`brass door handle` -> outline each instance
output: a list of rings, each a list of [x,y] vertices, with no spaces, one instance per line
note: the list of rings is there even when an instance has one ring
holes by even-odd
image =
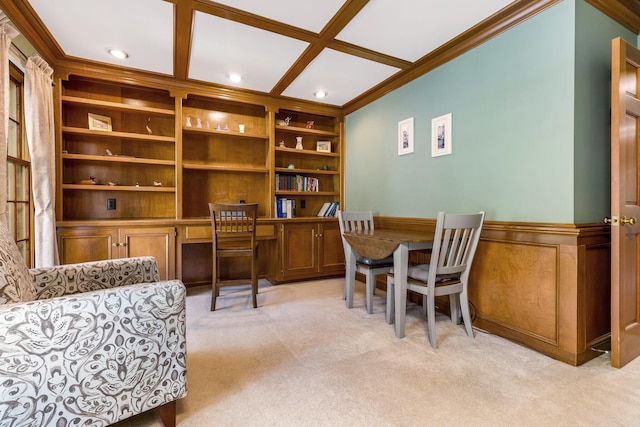
[[[635,217],[630,217],[628,218],[624,216],[622,216],[619,220],[620,223],[624,225],[624,224],[635,225],[637,221]],[[603,223],[607,224],[611,224],[614,225],[618,223],[618,218],[614,216],[613,218],[605,217],[603,219]]]
[[[620,222],[623,224],[627,224],[634,225],[636,224],[636,220],[635,217],[625,218],[627,217],[623,216],[620,218]]]

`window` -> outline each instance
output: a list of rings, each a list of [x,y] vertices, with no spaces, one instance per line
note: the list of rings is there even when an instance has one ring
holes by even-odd
[[[25,136],[23,106],[24,108],[24,77],[22,72],[10,62],[10,82],[9,129],[7,145],[7,205],[8,225],[28,267],[32,267],[32,211],[30,190],[31,186],[31,177],[30,160]]]

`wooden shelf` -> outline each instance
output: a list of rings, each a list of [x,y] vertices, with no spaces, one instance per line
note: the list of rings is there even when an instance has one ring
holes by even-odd
[[[276,196],[337,196],[341,193],[337,192],[332,192],[320,191],[316,192],[308,191],[275,191]]]
[[[294,168],[294,169],[282,167],[275,167],[275,172],[280,173],[301,174],[324,175],[339,175],[340,171],[330,170],[310,169],[306,169]]]
[[[276,125],[275,127],[276,131],[280,131],[290,133],[309,135],[323,136],[332,138],[340,136],[339,134],[334,132],[315,129],[313,128],[300,127],[290,126]]]
[[[220,130],[203,128],[191,127],[183,127],[183,133],[200,134],[200,135],[204,134],[217,135],[237,137],[253,139],[257,139],[264,140],[268,138],[268,136],[264,134],[241,133],[241,132],[230,130]]]
[[[305,150],[307,149],[299,150],[294,148],[282,147],[275,147],[276,152],[284,152],[293,154],[304,155],[316,156],[333,157],[337,157],[341,156],[337,153],[331,152],[320,152],[313,150]]]
[[[71,184],[63,184],[62,186],[63,190],[78,190],[101,191],[116,191],[139,192],[147,192],[170,193],[175,193],[176,190],[175,187],[164,187],[142,186],[125,186],[93,185]]]
[[[108,131],[99,131],[86,129],[82,128],[63,126],[62,131],[63,133],[96,137],[113,138],[119,138],[144,141],[155,142],[175,143],[175,138],[173,137],[150,135],[135,133]]]
[[[135,105],[106,101],[70,96],[61,96],[63,103],[79,105],[119,111],[135,112],[146,113],[154,115],[175,116],[175,112],[173,110]]]
[[[102,155],[89,155],[81,154],[63,153],[61,157],[67,160],[89,161],[104,162],[108,162],[128,164],[132,163],[135,164],[161,165],[170,166],[175,166],[176,162],[172,160],[166,160],[142,158],[135,157],[112,155],[114,156]]]
[[[244,167],[215,164],[205,164],[187,163],[183,163],[183,168],[193,170],[213,171],[228,172],[237,172],[260,173],[267,173],[269,170],[265,167]]]

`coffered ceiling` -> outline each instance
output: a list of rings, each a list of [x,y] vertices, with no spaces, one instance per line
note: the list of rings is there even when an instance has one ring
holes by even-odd
[[[419,76],[558,1],[550,0],[308,0],[287,1],[225,0],[216,2],[200,0],[0,0],[0,6],[13,23],[45,58],[54,64],[72,61],[85,63],[89,66],[103,66],[134,70],[151,75],[328,104],[353,109]],[[107,53],[110,48],[120,49],[128,53],[127,59],[118,59]],[[233,72],[243,77],[235,84],[228,79]],[[320,89],[328,93],[322,100],[314,96]],[[638,3],[638,0],[620,0],[606,3]]]

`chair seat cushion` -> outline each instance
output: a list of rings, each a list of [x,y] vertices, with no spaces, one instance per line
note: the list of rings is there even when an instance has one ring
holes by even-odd
[[[428,281],[429,269],[429,264],[421,264],[409,267],[407,273],[407,277],[415,279],[420,281],[427,282]]]
[[[362,256],[358,254],[356,257],[356,263],[371,266],[382,266],[386,265],[393,266],[393,256],[381,259],[373,259]]]
[[[409,266],[407,273],[408,278],[427,283],[429,274],[430,264],[418,264],[420,265]],[[460,274],[448,274],[444,275],[438,275],[436,279],[436,283],[441,282],[446,282],[452,280],[457,280],[460,278]],[[389,273],[393,274],[393,268]]]
[[[36,299],[36,292],[31,280],[31,276],[21,255],[18,248],[13,239],[13,237],[4,223],[0,222],[0,304],[32,301]]]

